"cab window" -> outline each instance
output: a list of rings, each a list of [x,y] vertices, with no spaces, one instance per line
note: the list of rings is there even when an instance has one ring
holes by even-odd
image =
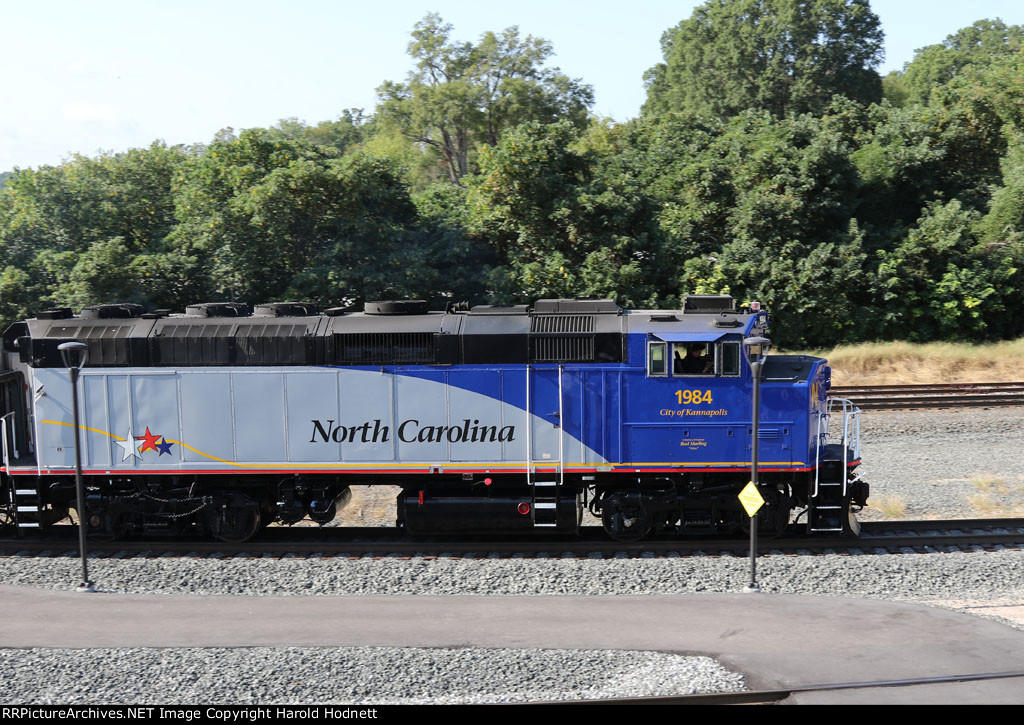
[[[740,342],[725,342],[720,344],[720,367],[719,374],[723,376],[738,376],[740,373]]]
[[[667,376],[667,363],[666,359],[667,351],[667,344],[663,342],[650,342],[648,345],[648,376]]]
[[[673,376],[713,376],[715,372],[715,345],[711,343],[673,343]]]

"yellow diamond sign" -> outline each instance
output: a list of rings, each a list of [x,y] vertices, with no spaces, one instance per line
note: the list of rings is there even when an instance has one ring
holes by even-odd
[[[751,480],[743,489],[738,497],[743,507],[751,518],[755,516],[758,511],[765,503],[765,501],[758,489]]]

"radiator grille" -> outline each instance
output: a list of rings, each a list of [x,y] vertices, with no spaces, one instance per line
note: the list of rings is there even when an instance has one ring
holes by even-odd
[[[335,354],[336,362],[343,364],[384,364],[413,363],[430,364],[436,361],[434,341],[434,333],[409,332],[407,333],[352,333],[335,335],[336,349]]]

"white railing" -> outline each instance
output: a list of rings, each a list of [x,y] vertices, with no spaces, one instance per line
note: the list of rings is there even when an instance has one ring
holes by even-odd
[[[847,495],[847,474],[851,449],[856,460],[860,458],[860,410],[850,399],[828,398],[824,414],[819,411],[818,426],[818,444],[816,454],[815,479],[814,490],[812,496],[817,498],[819,491],[819,477],[821,454],[822,449],[831,442],[839,442],[842,448],[843,456],[842,495]],[[840,441],[835,441],[832,435],[830,423],[836,403],[841,405],[842,419],[841,427],[842,435]]]

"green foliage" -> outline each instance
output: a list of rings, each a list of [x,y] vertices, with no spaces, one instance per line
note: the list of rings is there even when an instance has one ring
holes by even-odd
[[[45,306],[117,301],[163,302],[144,281],[156,272],[146,261],[162,249],[162,241],[174,224],[173,177],[188,157],[186,150],[155,143],[147,149],[137,149],[119,154],[105,154],[93,159],[77,156],[60,166],[17,171],[0,192],[0,281],[5,320],[26,316]]]
[[[431,152],[431,156],[442,166],[450,182],[458,184],[473,168],[473,152],[479,144],[495,146],[504,130],[527,121],[551,122],[557,119],[569,119],[580,127],[586,122],[586,110],[593,102],[592,88],[562,74],[558,69],[542,67],[554,51],[548,41],[528,36],[521,38],[517,27],[511,27],[498,34],[486,32],[477,45],[450,39],[452,27],[435,14],[429,14],[414,27],[407,51],[417,64],[405,83],[386,82],[377,89],[380,100],[377,114],[384,125],[396,128],[405,136]]]
[[[289,140],[299,141],[316,146],[330,147],[343,153],[361,145],[373,135],[374,125],[364,114],[363,109],[345,109],[339,118],[333,121],[324,121],[312,126],[295,118],[283,119],[269,129],[271,136]]]
[[[915,341],[942,339],[983,339],[999,333],[1021,328],[1020,323],[1006,317],[1009,305],[1019,306],[1014,289],[1021,282],[1019,249],[979,248],[972,233],[979,216],[977,211],[965,209],[958,200],[943,204],[935,203],[928,206],[916,225],[892,251],[881,251],[877,278],[880,332],[882,336],[896,336]]]
[[[987,20],[981,20],[947,37],[944,42],[924,47],[916,51],[913,61],[906,64],[901,72],[894,72],[886,79],[886,96],[896,105],[901,105],[927,102],[933,90],[947,84],[969,67],[985,66],[1005,59],[1019,53],[1024,46],[1024,26],[1007,26],[1000,20]]]
[[[874,69],[883,55],[883,36],[877,16],[870,9],[867,0],[709,0],[688,18],[662,35],[663,62],[645,73],[648,95],[643,114],[657,116],[673,111],[724,118],[748,109],[763,109],[778,117],[793,113],[820,113],[837,93],[865,103],[881,98],[881,81]]]
[[[409,231],[415,226],[416,211],[398,171],[386,160],[355,152],[339,158],[335,148],[315,146],[259,130],[247,130],[236,139],[216,141],[181,170],[177,211],[181,222],[170,236],[175,247],[187,255],[205,258],[205,294],[247,301],[299,297],[323,304],[349,303],[385,294],[414,295],[421,293],[430,274]]]
[[[480,151],[480,174],[469,183],[469,228],[477,238],[490,240],[507,259],[507,264],[491,273],[497,300],[503,302],[558,296],[590,296],[613,297],[628,305],[653,304],[675,260],[663,246],[663,239],[654,223],[655,208],[631,180],[621,177],[603,178],[597,174],[593,154],[571,149],[579,134],[568,120],[549,125],[531,122],[506,133],[497,147]]]

